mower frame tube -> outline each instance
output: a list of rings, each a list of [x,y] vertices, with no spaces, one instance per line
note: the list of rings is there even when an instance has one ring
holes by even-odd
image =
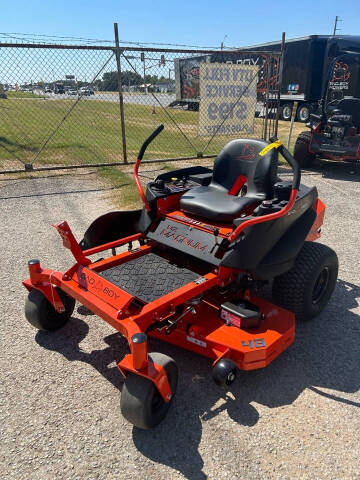
[[[105,244],[94,247],[83,251],[84,255],[90,255],[102,252],[103,251],[122,246],[130,242],[136,241],[139,240],[144,237],[144,233],[138,233],[133,235],[116,240]]]

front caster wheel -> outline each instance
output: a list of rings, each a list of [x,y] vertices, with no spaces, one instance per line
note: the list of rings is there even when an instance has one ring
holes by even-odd
[[[154,362],[162,366],[165,370],[172,393],[172,397],[170,402],[166,403],[152,381],[139,375],[132,373],[128,373],[122,391],[120,404],[122,415],[131,423],[137,427],[143,429],[149,429],[154,427],[160,423],[165,417],[169,409],[176,392],[178,377],[178,369],[175,361],[171,358],[163,354],[157,352],[149,354],[149,358]]]
[[[231,385],[235,381],[237,372],[237,368],[235,364],[232,360],[226,359],[222,359],[217,362],[212,371],[212,375],[213,379],[218,386],[225,387]]]
[[[75,305],[75,299],[74,299],[58,288],[56,288],[57,292],[65,307],[65,311],[61,313],[57,312],[56,310],[41,291],[34,289],[29,293],[25,303],[25,316],[31,325],[40,330],[54,331],[66,324],[73,312]]]

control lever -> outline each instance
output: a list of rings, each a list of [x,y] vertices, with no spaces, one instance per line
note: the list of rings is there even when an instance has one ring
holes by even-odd
[[[191,312],[194,316],[196,315],[196,311],[194,307],[193,306],[189,306],[184,310],[182,314],[174,320],[168,320],[168,326],[165,327],[164,331],[165,335],[169,335],[171,333],[176,329],[178,322],[182,320],[187,314]]]
[[[216,227],[213,231],[213,233],[215,237],[215,243],[210,252],[211,253],[212,253],[214,249],[220,245],[218,242],[219,229],[217,228]]]
[[[151,208],[146,197],[142,186],[138,177],[138,170],[147,147],[154,139],[164,128],[164,125],[161,124],[144,142],[139,152],[134,168],[134,179],[141,198],[147,211],[150,212]]]

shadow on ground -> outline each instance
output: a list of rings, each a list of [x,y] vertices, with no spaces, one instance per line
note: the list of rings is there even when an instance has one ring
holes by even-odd
[[[323,178],[341,181],[360,182],[360,166],[358,163],[350,162],[344,162],[321,160],[316,160],[314,168],[305,170],[307,175],[312,174],[317,175],[321,174]]]
[[[333,180],[355,182],[360,182],[360,164],[353,162],[346,162],[323,160],[317,159],[313,167],[311,168],[302,169],[302,173],[307,177],[312,176],[321,176],[324,178]],[[291,170],[283,165],[278,167],[278,174],[289,176],[291,179]]]
[[[133,428],[133,440],[136,447],[143,455],[154,461],[168,466],[179,471],[187,478],[193,480],[207,478],[202,470],[203,462],[198,449],[202,434],[202,424],[225,410],[233,421],[241,425],[254,426],[259,418],[258,410],[250,403],[255,402],[273,408],[291,404],[307,388],[334,401],[356,406],[360,405],[345,398],[342,393],[354,393],[360,388],[360,370],[357,365],[359,317],[351,310],[358,307],[360,287],[340,280],[331,300],[323,314],[313,321],[297,325],[295,343],[277,359],[265,369],[241,373],[238,380],[231,386],[231,394],[218,388],[211,380],[211,362],[207,359],[165,343],[153,340],[150,345],[152,351],[160,351],[173,357],[179,366],[180,378],[176,397],[167,417],[156,429],[149,431]],[[106,348],[88,353],[82,351],[78,344],[87,336],[89,326],[82,320],[75,317],[55,335],[47,332],[37,332],[36,342],[44,348],[59,352],[70,361],[83,361],[94,368],[116,387],[121,389],[122,377],[117,368],[109,365],[120,360],[127,351],[127,344],[118,332],[105,338]],[[333,390],[337,393],[322,392],[322,388]],[[79,307],[81,314],[89,314],[83,307]]]

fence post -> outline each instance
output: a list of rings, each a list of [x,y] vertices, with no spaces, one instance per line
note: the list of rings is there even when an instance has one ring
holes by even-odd
[[[287,148],[289,151],[291,139],[293,128],[294,123],[298,105],[298,102],[295,101],[293,105],[291,117],[291,121],[289,131],[287,144]]]
[[[114,28],[115,40],[116,50],[115,50],[117,66],[118,85],[119,99],[120,109],[121,125],[122,137],[123,153],[124,163],[127,163],[127,150],[126,143],[125,120],[124,112],[123,95],[122,85],[121,72],[121,63],[120,58],[121,52],[119,47],[118,24],[114,22]]]
[[[262,138],[266,141],[267,140],[268,124],[268,119],[269,113],[268,106],[269,102],[270,74],[271,58],[272,57],[268,56],[266,61],[264,62],[267,62],[266,81],[266,88],[265,109],[265,113],[264,138]]]
[[[277,108],[275,124],[275,131],[274,133],[277,138],[278,132],[278,125],[280,110],[280,102],[281,88],[283,72],[284,59],[285,51],[285,32],[282,33],[281,50],[281,56],[279,70],[279,85],[277,95]]]

